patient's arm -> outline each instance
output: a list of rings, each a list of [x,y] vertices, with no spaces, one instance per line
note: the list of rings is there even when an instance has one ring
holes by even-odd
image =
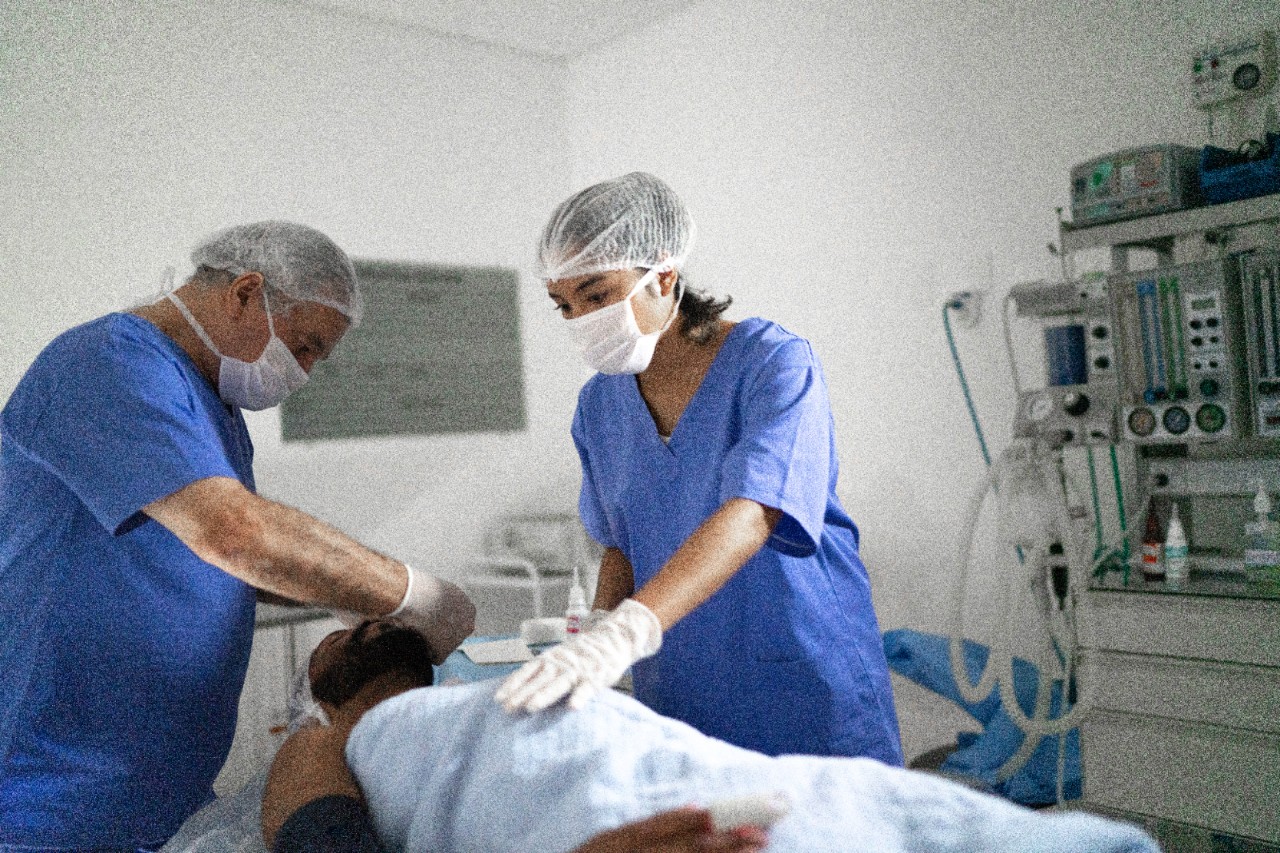
[[[731,831],[711,832],[711,816],[705,808],[686,807],[665,812],[598,835],[577,849],[574,853],[753,853],[764,850],[768,842],[768,835],[757,827],[746,827]]]
[[[349,814],[364,817],[363,797],[355,780],[345,762],[344,751],[349,729],[318,725],[301,729],[287,739],[277,755],[271,769],[264,794],[262,810],[262,827],[264,840],[269,850],[275,850],[277,836],[288,820],[305,807],[329,797],[344,797],[350,799]],[[377,851],[376,841],[365,820],[362,825],[353,821],[341,834],[351,842],[334,848],[335,852]],[[315,841],[301,842],[301,849],[315,848]],[[285,831],[284,838],[296,838],[293,832]],[[302,820],[307,817],[305,812],[297,816]],[[286,850],[294,846],[288,844],[280,849]]]

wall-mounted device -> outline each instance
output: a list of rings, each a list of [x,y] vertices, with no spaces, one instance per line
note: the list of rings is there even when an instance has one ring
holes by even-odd
[[[1276,80],[1276,58],[1273,33],[1262,31],[1243,38],[1209,46],[1195,53],[1191,60],[1193,95],[1196,106],[1202,109],[1211,109],[1230,101],[1248,97],[1257,97],[1268,92]]]
[[[1235,263],[1221,259],[1114,276],[1109,281],[1112,315],[1119,334],[1119,388],[1123,437],[1138,444],[1175,443],[1236,438],[1247,433],[1244,415],[1247,390],[1244,371],[1243,332]]]
[[[1245,320],[1245,330],[1251,410],[1256,435],[1268,438],[1280,438],[1280,251],[1268,251],[1245,254],[1240,259],[1240,271]]]
[[[1280,121],[1277,117],[1275,104],[1264,98],[1274,87],[1277,78],[1276,55],[1274,34],[1267,30],[1208,47],[1192,55],[1191,62],[1192,97],[1196,106],[1210,115],[1210,134],[1216,144],[1231,152],[1253,140],[1265,144],[1267,132],[1280,133]]]
[[[1167,143],[1128,149],[1090,160],[1075,166],[1070,170],[1073,224],[1078,227],[1172,211],[1200,205],[1198,169],[1200,150]]]

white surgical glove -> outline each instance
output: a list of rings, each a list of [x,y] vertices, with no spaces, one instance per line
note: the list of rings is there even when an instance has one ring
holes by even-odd
[[[616,683],[633,662],[657,653],[661,645],[661,625],[655,614],[637,600],[627,599],[592,627],[564,643],[543,653],[510,675],[495,694],[495,698],[509,713],[524,710],[532,713],[546,708],[567,695],[569,707],[577,709],[598,692]]]
[[[583,620],[581,626],[581,631],[587,631],[599,624],[602,620],[610,615],[611,611],[601,608],[596,608],[591,610]]]
[[[403,599],[399,606],[386,616],[399,619],[425,637],[433,653],[433,663],[439,665],[473,632],[476,612],[475,606],[459,586],[407,565],[408,585]]]

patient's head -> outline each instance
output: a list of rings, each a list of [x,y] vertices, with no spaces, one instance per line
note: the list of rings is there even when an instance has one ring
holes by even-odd
[[[433,683],[432,650],[424,638],[397,620],[384,618],[362,622],[354,628],[336,631],[325,637],[312,654],[309,665],[309,676],[312,694],[316,700],[339,707],[349,700],[364,686],[380,676],[393,673],[415,686],[429,686]]]

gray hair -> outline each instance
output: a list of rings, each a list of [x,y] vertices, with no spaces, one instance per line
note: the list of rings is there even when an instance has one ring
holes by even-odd
[[[260,272],[269,291],[285,296],[281,309],[298,302],[314,302],[334,308],[357,326],[363,313],[363,301],[353,264],[343,250],[324,234],[310,227],[286,221],[265,221],[229,227],[206,238],[192,250],[191,260],[199,276],[202,269],[223,271],[235,277],[248,272]]]

